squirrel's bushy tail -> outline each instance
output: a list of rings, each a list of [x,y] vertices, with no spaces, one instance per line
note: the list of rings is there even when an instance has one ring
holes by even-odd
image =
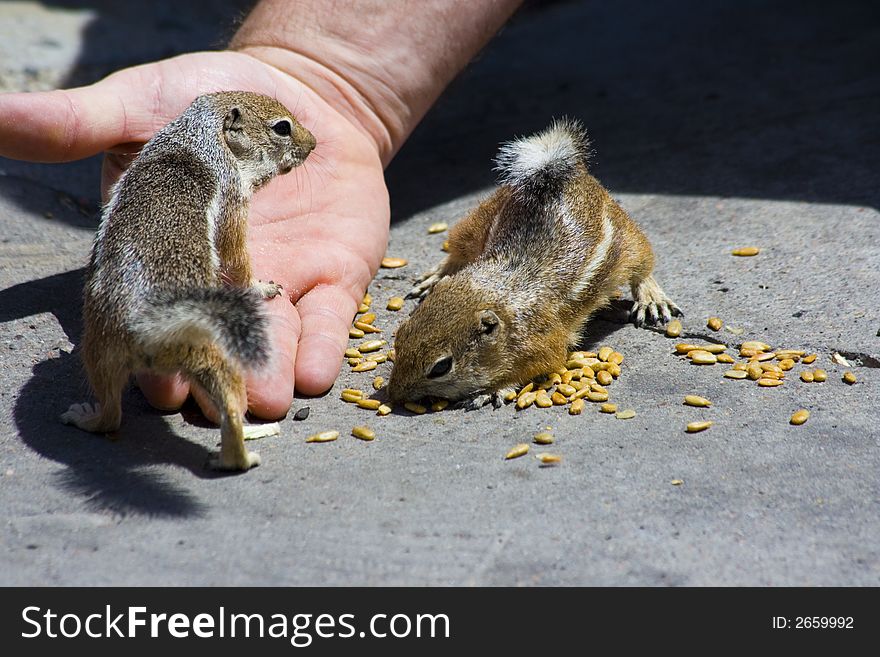
[[[585,165],[590,154],[589,143],[585,130],[579,121],[564,118],[555,121],[545,130],[534,135],[513,140],[502,145],[496,158],[496,168],[500,173],[500,183],[512,187],[515,193],[524,199],[539,198],[559,191],[576,171],[578,164]]]
[[[262,311],[262,298],[255,290],[247,289],[217,287],[155,292],[145,301],[131,327],[142,347],[148,354],[179,346],[184,348],[204,344],[217,344],[228,354],[249,367],[264,363],[268,356],[266,318]]]

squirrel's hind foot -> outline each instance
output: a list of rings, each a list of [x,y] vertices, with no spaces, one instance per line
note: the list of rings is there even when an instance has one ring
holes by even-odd
[[[207,463],[207,467],[212,470],[227,472],[240,471],[246,471],[261,464],[261,459],[258,453],[254,452],[244,452],[244,458],[240,460],[233,459],[229,460],[224,460],[222,453],[209,459]]]
[[[67,411],[61,414],[60,419],[65,424],[71,424],[85,431],[96,433],[102,433],[114,431],[118,429],[120,425],[120,421],[116,421],[110,418],[106,418],[100,403],[82,403],[71,405]]]
[[[662,318],[662,323],[668,323],[674,315],[679,317],[684,315],[678,306],[664,293],[662,289],[650,275],[632,288],[634,299],[629,318],[635,326],[641,327],[647,324],[652,325],[658,324]]]

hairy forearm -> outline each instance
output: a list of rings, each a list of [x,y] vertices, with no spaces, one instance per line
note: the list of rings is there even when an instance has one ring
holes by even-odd
[[[499,29],[523,0],[261,0],[244,22],[230,44],[231,48],[253,55],[296,77],[350,118],[375,142],[383,162],[387,164],[418,122],[449,83]]]

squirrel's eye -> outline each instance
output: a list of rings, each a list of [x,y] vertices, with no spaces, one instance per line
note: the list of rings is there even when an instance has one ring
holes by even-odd
[[[446,356],[435,362],[429,371],[427,375],[428,378],[437,378],[449,373],[452,367],[453,361],[452,356]]]
[[[281,136],[288,136],[291,134],[292,128],[290,121],[286,120],[280,120],[272,126],[273,131],[277,134]]]

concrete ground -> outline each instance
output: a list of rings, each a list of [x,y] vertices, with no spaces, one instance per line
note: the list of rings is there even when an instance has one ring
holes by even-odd
[[[781,389],[722,378],[725,366],[695,367],[672,355],[673,339],[625,325],[614,312],[592,323],[584,346],[613,345],[626,356],[621,377],[610,388],[613,402],[638,412],[630,421],[600,414],[592,403],[580,417],[555,409],[457,411],[380,418],[338,400],[342,386],[368,387],[373,374],[344,373],[328,396],[295,402],[312,410],[307,421],[283,421],[281,435],[259,441],[264,465],[241,477],[216,477],[202,468],[219,437],[193,410],[164,415],[148,407],[135,389],[127,393],[121,439],[113,443],[61,425],[56,416],[86,393],[77,357],[82,270],[96,224],[98,161],[52,166],[0,162],[0,585],[880,585],[880,428],[880,307],[880,82],[875,63],[880,40],[879,12],[870,2],[694,2],[555,3],[531,8],[517,18],[449,90],[388,171],[395,215],[389,253],[411,260],[406,268],[381,271],[370,289],[387,335],[404,315],[384,311],[386,299],[407,289],[416,274],[439,261],[443,236],[425,231],[435,221],[453,222],[492,186],[491,159],[499,141],[540,128],[563,113],[583,119],[595,143],[594,171],[651,237],[658,257],[657,278],[685,311],[686,339],[717,338],[733,345],[747,338],[817,353],[829,381],[805,385],[791,372]],[[37,89],[88,81],[119,67],[188,49],[217,46],[228,31],[228,1],[129,3],[49,0],[0,4],[0,84],[4,90]],[[544,468],[531,456],[505,462],[508,448],[551,426],[562,464]],[[305,435],[334,427],[343,435],[331,444],[305,444]],[[352,426],[366,423],[377,431],[377,440],[366,444],[347,435]],[[858,384],[844,385],[835,352],[851,360]],[[716,422],[706,433],[685,434],[684,424],[705,417]],[[711,410],[682,406],[688,392],[713,399]],[[711,332],[704,325],[711,314],[743,332]],[[755,258],[732,258],[731,248],[755,244],[763,249]],[[790,426],[787,419],[799,407],[813,413],[804,426]]]

